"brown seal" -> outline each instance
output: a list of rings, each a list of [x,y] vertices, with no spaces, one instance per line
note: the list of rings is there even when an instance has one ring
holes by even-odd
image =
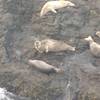
[[[93,55],[97,57],[100,57],[100,44],[96,43],[92,38],[91,36],[88,36],[88,38],[83,39],[89,42],[90,50]]]
[[[67,51],[67,50],[71,51],[75,51],[75,47],[71,47],[73,46],[67,44],[67,43],[64,42],[59,40],[49,39],[45,39],[40,41],[35,41],[34,44],[34,48],[41,53],[46,52],[46,53],[50,52],[54,52]]]
[[[43,61],[39,60],[29,60],[29,64],[33,65],[35,68],[41,72],[42,72],[49,75],[51,73],[63,73],[65,71],[61,69],[47,63]]]
[[[55,13],[57,13],[56,9],[58,9],[68,6],[68,7],[71,6],[75,6],[75,4],[69,1],[61,0],[57,1],[50,1],[46,2],[42,8],[40,13],[40,17],[41,17],[47,13],[47,12],[51,11]]]

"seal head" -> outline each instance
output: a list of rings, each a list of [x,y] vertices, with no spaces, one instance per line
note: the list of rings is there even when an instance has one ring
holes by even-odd
[[[93,56],[94,55],[96,57],[100,57],[100,44],[96,43],[92,38],[91,36],[88,36],[88,38],[83,39],[89,42],[90,50]]]
[[[100,37],[100,31],[98,31],[94,34],[99,37]]]
[[[94,42],[94,41],[91,36],[89,36],[86,38],[83,39],[90,43]]]

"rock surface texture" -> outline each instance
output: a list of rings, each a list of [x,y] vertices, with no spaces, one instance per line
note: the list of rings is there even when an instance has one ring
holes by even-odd
[[[4,87],[10,92],[22,97],[28,97],[32,100],[67,100],[82,100],[100,100],[100,58],[93,57],[89,51],[87,43],[82,39],[90,35],[91,35],[96,42],[100,44],[100,38],[94,36],[95,32],[100,31],[100,0],[71,0],[77,7],[64,8],[57,10],[57,14],[50,12],[46,15],[41,18],[39,16],[42,7],[46,1],[44,0],[0,0],[0,87]],[[43,54],[38,53],[33,47],[34,41],[46,39],[46,38],[50,38],[60,40],[66,42],[71,45],[76,47],[76,52],[67,52],[69,53],[64,52]],[[42,60],[54,66],[60,66],[60,68],[65,69],[64,74],[58,74],[60,75],[55,74],[49,75],[49,76],[39,72],[30,67],[27,62],[30,59],[35,59]]]

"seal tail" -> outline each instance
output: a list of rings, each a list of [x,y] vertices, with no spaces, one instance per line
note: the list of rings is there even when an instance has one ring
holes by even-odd
[[[76,49],[77,48],[69,45],[67,45],[66,49],[70,50],[71,51],[75,51]]]
[[[59,68],[54,68],[55,72],[58,73],[64,73],[64,70]]]

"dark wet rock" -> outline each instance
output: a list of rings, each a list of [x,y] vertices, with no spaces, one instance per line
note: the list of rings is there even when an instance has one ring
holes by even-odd
[[[88,54],[87,50],[86,52],[84,52],[79,55],[80,54],[73,56],[70,60],[69,58],[69,62],[65,64],[69,65],[70,78],[71,82],[71,98],[74,98],[72,99],[76,98],[75,96],[78,89],[78,92],[79,90],[78,95],[76,100],[86,100],[86,96],[89,100],[93,100],[95,97],[95,100],[98,100],[100,97],[99,98],[99,93],[96,91],[100,91],[98,84],[98,83],[100,79],[99,77],[100,77],[99,67],[94,66],[92,63],[94,61],[92,57],[88,55]],[[66,63],[67,58],[65,61]],[[88,56],[88,60],[87,58]]]
[[[51,13],[51,12],[42,18],[39,17],[40,12],[42,7],[46,2],[43,0],[0,0],[0,87],[5,87],[9,91],[19,96],[31,97],[34,100],[66,100],[66,97],[68,97],[72,100],[100,100],[100,59],[92,56],[88,50],[89,48],[87,44],[82,40],[89,35],[92,35],[95,41],[99,41],[97,42],[100,43],[100,39],[98,39],[94,36],[95,32],[100,30],[100,0],[70,0],[77,5],[73,8],[66,8],[59,9],[57,14]],[[72,53],[68,52],[69,53],[57,53],[39,54],[33,47],[35,39],[42,40],[45,38],[51,38],[61,40],[67,42],[72,45],[76,47],[76,52]],[[57,66],[64,69],[65,73],[62,75],[51,75],[47,76],[37,71],[32,69],[27,63],[28,59],[35,59],[42,60],[53,65],[53,66]],[[68,82],[70,82],[70,87],[71,88],[67,89]],[[70,98],[69,96],[70,93]]]

